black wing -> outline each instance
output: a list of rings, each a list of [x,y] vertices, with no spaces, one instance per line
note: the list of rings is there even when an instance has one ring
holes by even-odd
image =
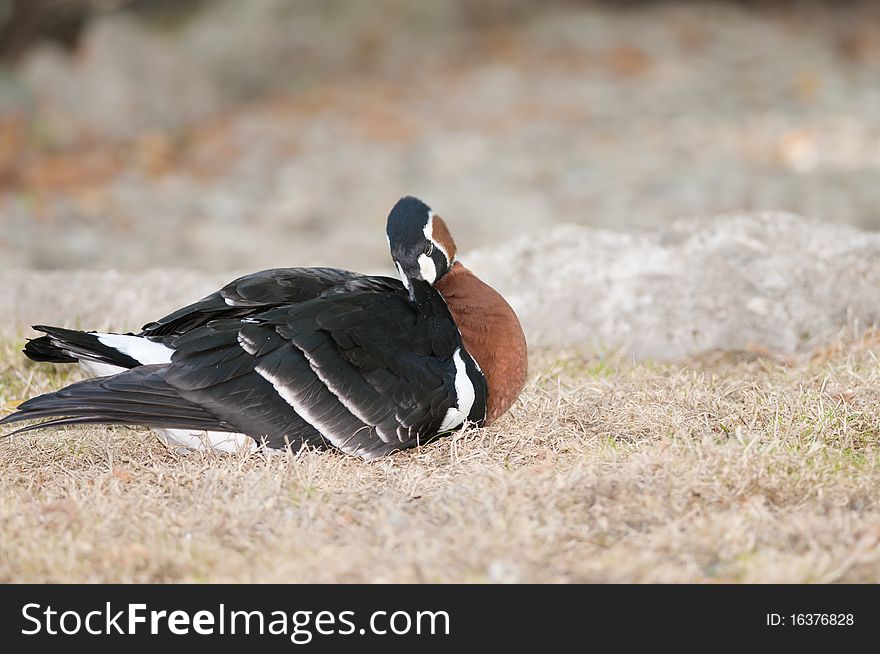
[[[399,280],[378,276],[367,276],[344,270],[329,268],[286,268],[265,270],[236,279],[217,291],[152,323],[145,325],[139,335],[169,346],[175,337],[215,320],[226,318],[244,318],[277,306],[308,301],[323,294],[361,290],[393,291],[404,294],[405,290]],[[129,368],[136,367],[140,362],[113,348],[101,344],[92,333],[45,326],[34,326],[36,330],[46,332],[46,336],[30,339],[23,350],[31,360],[58,363],[72,363],[84,358]]]
[[[0,419],[0,425],[45,418],[54,419],[19,429],[16,433],[53,426],[73,424],[110,424],[141,425],[159,428],[176,428],[221,431],[236,431],[236,429],[198,406],[187,401],[163,380],[167,365],[144,365],[110,377],[101,377],[77,382],[53,393],[47,393],[28,400],[19,405],[16,412]]]
[[[52,424],[72,422],[123,422],[167,427],[188,426],[243,432],[271,447],[329,444],[365,458],[378,457],[425,441],[437,434],[449,409],[457,406],[455,355],[463,358],[475,397],[467,418],[478,424],[485,418],[487,392],[485,381],[462,346],[461,337],[441,296],[427,284],[418,284],[418,308],[396,290],[353,290],[324,293],[308,301],[280,306],[247,318],[213,320],[174,339],[171,365],[145,366],[103,380],[94,380],[31,401],[3,422],[49,417],[64,418]]]
[[[142,335],[169,344],[173,338],[213,320],[225,318],[244,318],[277,306],[308,301],[326,293],[355,290],[380,290],[395,291],[402,294],[406,291],[398,280],[386,277],[365,275],[335,268],[300,268],[269,269],[244,276],[231,282],[218,291],[143,327]]]
[[[457,404],[454,355],[459,350],[468,360],[476,398],[468,418],[478,423],[485,417],[486,385],[462,347],[461,337],[442,299],[434,289],[429,289],[429,301],[417,308],[398,292],[378,291],[354,291],[325,294],[307,302],[275,308],[244,320],[217,320],[177,338],[173,343],[175,351],[165,379],[181,396],[272,447],[283,447],[286,442],[328,442],[346,452],[372,459],[425,441],[437,433],[448,410]]]

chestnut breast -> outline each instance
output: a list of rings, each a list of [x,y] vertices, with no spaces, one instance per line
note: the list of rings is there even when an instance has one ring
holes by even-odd
[[[464,346],[479,365],[487,381],[488,391],[487,426],[499,417],[513,404],[524,386],[527,375],[527,343],[520,323],[514,311],[499,293],[483,282],[459,262],[455,262],[449,272],[436,282],[435,287],[443,297],[461,333]]]

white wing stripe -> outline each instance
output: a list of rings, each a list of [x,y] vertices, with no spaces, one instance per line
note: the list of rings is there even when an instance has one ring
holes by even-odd
[[[389,434],[388,432],[371,423],[353,403],[340,391],[339,387],[333,384],[322,372],[319,366],[313,361],[308,352],[291,342],[304,356],[308,362],[312,370],[318,378],[324,385],[339,401],[350,413],[367,426],[375,428],[376,432],[384,442],[390,442],[397,439],[397,435],[396,431]]]
[[[258,374],[271,383],[276,391],[294,410],[300,417],[318,431],[320,435],[332,443],[337,444],[339,439],[334,438],[327,424],[322,421],[319,416],[314,415],[306,405],[301,402],[296,393],[287,386],[279,379],[260,366],[256,366],[255,370]]]

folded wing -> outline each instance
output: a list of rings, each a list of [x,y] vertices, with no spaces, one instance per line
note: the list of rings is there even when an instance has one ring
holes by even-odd
[[[56,417],[50,424],[107,422],[242,432],[272,448],[293,444],[332,445],[349,453],[372,459],[432,438],[441,429],[457,428],[443,420],[460,405],[455,381],[461,382],[462,340],[440,295],[428,287],[417,309],[396,284],[348,279],[308,300],[280,306],[241,318],[206,319],[211,311],[198,309],[190,315],[206,322],[170,339],[171,364],[157,366],[142,366],[109,378],[75,384],[59,392],[31,400],[2,422]],[[465,416],[478,424],[485,416],[486,386],[466,352],[468,376],[476,394]]]

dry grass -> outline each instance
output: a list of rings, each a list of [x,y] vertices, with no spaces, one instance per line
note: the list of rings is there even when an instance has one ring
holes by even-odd
[[[793,582],[880,581],[880,468],[877,444],[880,432],[880,339],[872,334],[808,358],[786,362],[753,355],[716,355],[673,364],[631,363],[621,357],[545,352],[532,357],[533,379],[515,409],[490,429],[471,431],[373,464],[322,451],[267,458],[170,453],[147,431],[118,428],[60,429],[0,441],[0,581],[319,581],[382,581]],[[0,348],[0,406],[67,381],[48,366],[25,365],[12,342]]]

